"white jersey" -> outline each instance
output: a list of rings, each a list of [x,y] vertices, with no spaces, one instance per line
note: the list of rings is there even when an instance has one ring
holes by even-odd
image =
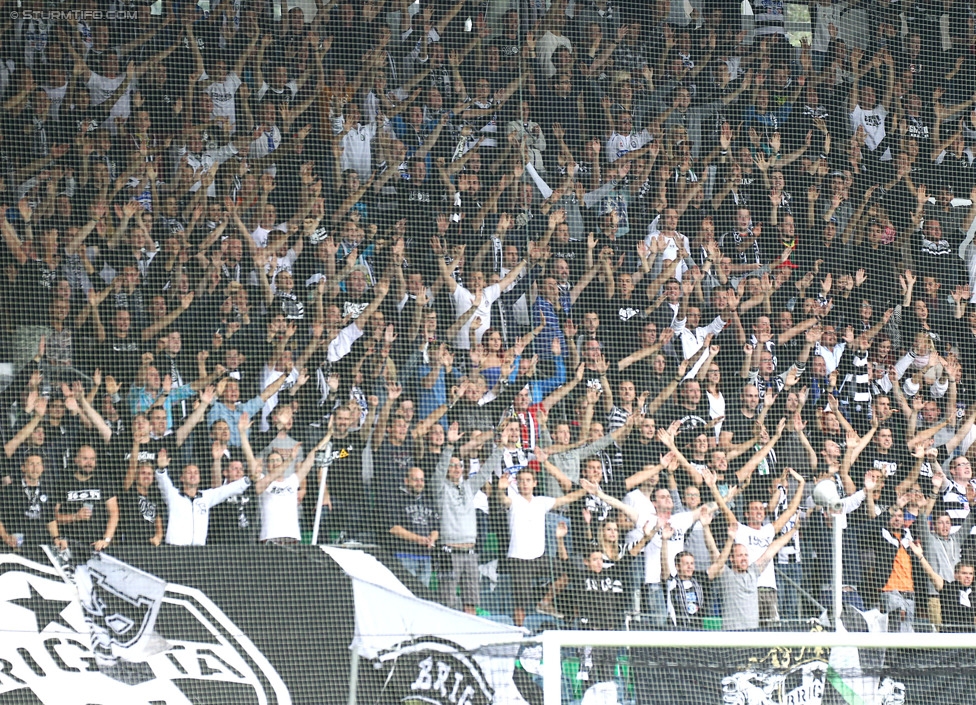
[[[630,151],[635,151],[643,147],[654,140],[647,128],[639,132],[633,132],[627,135],[623,135],[616,132],[612,133],[606,144],[606,152],[608,161],[612,163]]]
[[[295,473],[282,480],[278,480],[271,482],[260,496],[261,518],[262,518],[260,540],[288,538],[300,540],[298,491],[300,486],[299,479]]]
[[[91,72],[87,85],[90,95],[91,106],[95,107],[107,101],[127,78],[123,73],[114,78],[110,78]],[[114,133],[116,119],[127,119],[130,115],[130,97],[132,90],[132,85],[127,89],[110,109],[110,117],[109,124]]]
[[[205,545],[209,526],[209,515],[211,508],[233,496],[241,494],[251,485],[250,478],[245,477],[217,488],[198,491],[197,495],[191,499],[176,488],[166,470],[156,470],[157,481],[168,508],[168,519],[165,540],[168,545]]]
[[[736,532],[735,543],[745,545],[747,549],[750,565],[756,562],[765,552],[776,538],[774,525],[768,522],[758,529],[754,529],[744,524],[740,523]],[[770,560],[757,580],[757,586],[776,589],[776,583],[774,561]]]
[[[225,117],[229,119],[232,129],[236,120],[236,112],[235,95],[241,84],[241,79],[233,72],[229,72],[222,82],[213,81],[203,90],[211,96],[213,107],[212,114],[213,118]]]

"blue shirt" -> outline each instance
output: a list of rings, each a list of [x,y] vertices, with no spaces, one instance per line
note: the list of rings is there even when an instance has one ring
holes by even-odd
[[[238,421],[243,413],[248,413],[253,420],[264,406],[265,402],[261,396],[257,396],[246,402],[237,402],[233,409],[219,401],[215,402],[209,411],[207,417],[208,428],[220,420],[227,422],[230,428],[229,446],[239,447],[241,443],[238,427]]]
[[[128,402],[131,415],[148,412],[158,398],[158,395],[154,396],[144,387],[138,387],[132,386],[128,394]],[[166,413],[168,430],[173,428],[173,422],[171,410],[174,404],[193,397],[197,393],[190,385],[186,384],[172,389],[162,405]]]

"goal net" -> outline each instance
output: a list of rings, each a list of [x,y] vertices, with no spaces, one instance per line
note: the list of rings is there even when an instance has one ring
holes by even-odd
[[[706,705],[936,705],[972,703],[976,689],[976,654],[969,636],[946,634],[910,634],[826,632],[639,632],[547,631],[542,636],[545,705],[571,704]]]

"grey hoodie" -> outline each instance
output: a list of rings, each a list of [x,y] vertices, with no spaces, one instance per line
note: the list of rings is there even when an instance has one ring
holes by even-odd
[[[448,443],[443,447],[440,459],[435,469],[430,486],[433,492],[434,506],[438,508],[441,516],[439,542],[446,545],[475,544],[477,537],[477,527],[476,510],[474,502],[475,497],[496,470],[500,470],[502,453],[496,449],[481,467],[475,475],[462,480],[459,484],[452,483],[447,476],[450,461],[453,455],[454,445]]]
[[[602,438],[578,448],[554,454],[549,457],[549,461],[562,471],[573,483],[578,483],[580,478],[581,462],[610,446],[614,441],[612,434],[605,434]],[[565,494],[556,479],[550,475],[546,475],[546,495],[556,498],[561,497]]]

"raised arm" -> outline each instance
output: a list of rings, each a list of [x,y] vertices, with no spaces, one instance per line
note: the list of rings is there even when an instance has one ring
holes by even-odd
[[[215,386],[207,386],[199,396],[199,402],[194,410],[187,419],[176,432],[176,439],[177,447],[181,447],[185,442],[193,430],[205,416],[209,407],[213,403],[215,396]]]
[[[705,483],[709,488],[716,503],[725,516],[730,527],[737,527],[738,521],[734,514],[728,506],[726,501],[717,488],[717,475],[707,467],[701,473]]]
[[[41,396],[36,402],[34,415],[18,432],[13,438],[4,445],[4,452],[7,458],[12,458],[17,449],[28,439],[40,423],[46,411],[48,400]]]
[[[779,421],[776,432],[769,440],[740,470],[735,473],[740,486],[745,487],[751,479],[751,475],[759,465],[766,457],[779,440],[785,428],[785,417]]]
[[[550,461],[548,453],[542,449],[537,447],[534,452],[536,458],[540,463],[548,474],[554,478],[560,486],[564,493],[570,491],[573,483],[559,468]]]
[[[704,527],[706,541],[712,562],[707,571],[707,577],[711,580],[715,580],[726,569],[726,565],[731,555],[734,544],[736,527],[730,524],[727,530],[727,539],[720,555],[715,542],[708,525]]]
[[[786,525],[796,513],[803,498],[805,483],[805,478],[789,466],[786,470],[798,483],[797,489],[790,503],[787,508],[773,523],[774,529],[776,533],[781,532]]]
[[[788,532],[779,536],[772,543],[754,564],[758,572],[761,572],[783,547],[792,540],[799,527],[799,522],[796,522]]]
[[[914,542],[910,544],[910,549],[919,561],[928,577],[932,583],[937,592],[941,592],[945,584],[945,580],[939,575],[927,560],[923,554],[923,550],[920,544]]]

